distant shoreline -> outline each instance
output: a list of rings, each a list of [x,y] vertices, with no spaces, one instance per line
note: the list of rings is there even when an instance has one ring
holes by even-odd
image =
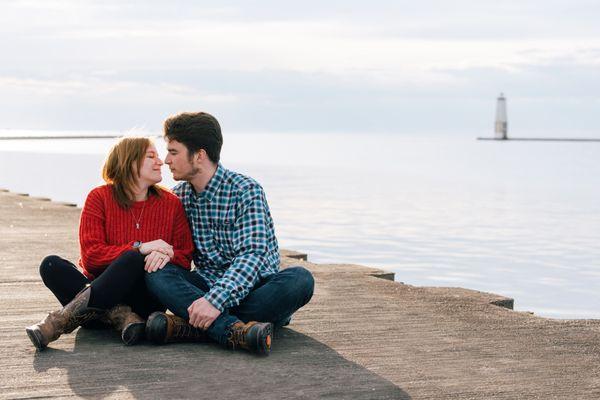
[[[567,142],[600,142],[600,138],[510,138],[502,139],[492,138],[478,137],[477,140],[498,141],[534,141]]]
[[[75,135],[65,136],[61,135],[59,136],[0,136],[0,140],[37,140],[60,139],[113,139],[118,138],[125,137],[125,135]]]

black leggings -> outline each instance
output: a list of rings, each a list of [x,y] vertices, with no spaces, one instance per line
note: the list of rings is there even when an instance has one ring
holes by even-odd
[[[88,283],[91,287],[91,294],[89,306],[108,310],[118,304],[127,304],[144,319],[154,311],[165,311],[166,309],[150,294],[146,288],[144,277],[144,256],[134,251],[127,251],[117,258],[106,268],[102,274],[92,281],[86,278],[74,264],[60,257],[54,255],[45,257],[40,266],[40,274],[44,283],[53,293],[63,306],[69,303]]]

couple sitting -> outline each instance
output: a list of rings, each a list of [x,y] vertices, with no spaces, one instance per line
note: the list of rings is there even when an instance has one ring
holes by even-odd
[[[89,193],[82,211],[79,232],[82,273],[74,264],[57,256],[47,256],[39,267],[42,280],[62,304],[62,309],[50,313],[43,321],[25,329],[35,347],[41,350],[64,333],[69,333],[81,325],[110,324],[118,330],[125,344],[134,344],[145,337],[155,343],[186,341],[213,341],[230,348],[242,348],[258,354],[270,354],[273,328],[288,324],[293,313],[309,301],[313,293],[314,282],[311,273],[299,266],[279,271],[279,253],[272,220],[263,189],[252,179],[226,169],[219,163],[222,138],[219,122],[207,113],[183,113],[165,120],[164,135],[168,145],[165,161],[176,180],[183,181],[170,192],[160,187],[162,161],[151,141],[146,138],[124,138],[111,149],[102,171],[106,185],[95,188]],[[196,268],[191,270],[192,257]],[[167,307],[173,314],[165,313]]]

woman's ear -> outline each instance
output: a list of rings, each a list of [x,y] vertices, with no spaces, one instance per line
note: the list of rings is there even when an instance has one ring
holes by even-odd
[[[131,170],[134,176],[138,177],[139,179],[140,175],[138,166],[136,162],[132,162],[131,165]]]

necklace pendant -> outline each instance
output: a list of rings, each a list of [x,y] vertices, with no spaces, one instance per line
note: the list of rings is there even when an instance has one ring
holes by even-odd
[[[136,229],[138,229],[139,231],[140,227],[139,223],[136,223]]]

